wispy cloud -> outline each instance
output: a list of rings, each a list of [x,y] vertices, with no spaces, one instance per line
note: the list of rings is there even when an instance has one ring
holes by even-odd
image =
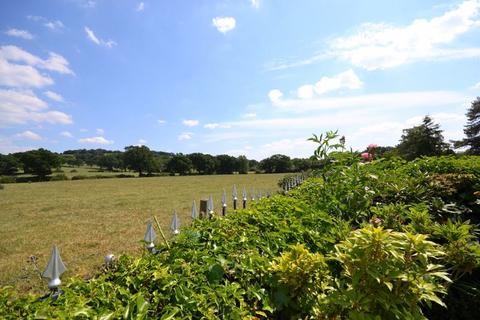
[[[162,125],[166,123],[167,123],[167,121],[162,119],[158,119],[157,122],[158,124]]]
[[[62,56],[52,52],[49,53],[49,58],[45,59],[40,58],[18,47],[9,45],[0,47],[0,85],[19,88],[40,87],[51,85],[55,82],[49,75],[40,72],[36,69],[38,68],[65,74],[74,74],[70,68],[67,60]],[[18,64],[14,62],[23,62],[23,64]]]
[[[184,132],[182,133],[176,138],[180,141],[184,140],[188,140],[192,139],[193,135],[193,133],[189,132]]]
[[[94,43],[100,46],[104,46],[108,48],[112,48],[112,47],[117,45],[118,44],[114,41],[110,39],[106,41],[102,39],[97,37],[94,32],[90,28],[86,27],[84,29],[87,35],[87,38]]]
[[[209,123],[204,125],[204,128],[210,129],[223,128],[229,128],[229,126],[225,124],[215,123]]]
[[[46,91],[44,92],[45,96],[46,96],[52,100],[58,102],[64,102],[64,101],[63,97],[59,94],[52,91]]]
[[[241,117],[248,119],[256,118],[257,116],[257,114],[253,112],[249,112],[251,113],[246,113]]]
[[[260,0],[250,0],[251,6],[255,8],[256,9],[258,9],[260,6]]]
[[[112,144],[115,142],[112,140],[108,140],[105,138],[101,136],[97,136],[95,137],[82,138],[77,141],[82,144],[92,144],[105,145]]]
[[[51,31],[59,31],[64,30],[65,26],[62,21],[58,20],[50,20],[41,16],[29,15],[26,17],[30,20],[35,21],[40,23]]]
[[[420,61],[444,60],[480,57],[480,47],[463,47],[453,44],[460,36],[480,26],[480,22],[477,18],[480,11],[480,0],[466,0],[454,8],[439,16],[429,19],[419,18],[404,26],[396,26],[384,23],[366,23],[359,26],[353,34],[334,38],[327,42],[327,47],[307,58],[279,61],[266,65],[267,70],[278,70],[307,65],[328,58],[336,58],[347,61],[355,66],[369,70],[386,69],[408,63]]]
[[[11,28],[4,32],[5,34],[10,36],[22,38],[28,40],[30,40],[34,38],[32,34],[28,31],[27,30],[23,30],[12,28]]]
[[[48,105],[46,102],[40,99],[30,90],[8,90],[0,89],[0,127],[6,127],[21,124],[26,124],[32,122],[42,122],[64,124],[71,124],[73,121],[71,116],[62,112],[53,110],[49,110]]]
[[[182,121],[183,125],[190,127],[193,127],[199,125],[199,120],[195,120],[191,119],[193,120],[184,120]]]
[[[145,6],[144,2],[141,2],[137,5],[136,10],[138,12],[144,11],[145,7]]]
[[[104,135],[105,131],[105,130],[101,128],[97,128],[96,131],[96,133],[100,135]]]
[[[21,133],[15,135],[15,137],[21,139],[32,140],[37,141],[42,140],[42,137],[40,135],[29,130],[28,130]]]
[[[212,19],[213,26],[220,32],[224,34],[232,30],[236,27],[236,21],[234,17],[216,17]]]
[[[297,96],[302,99],[311,99],[314,95],[314,93],[321,95],[328,92],[333,91],[344,88],[349,89],[357,89],[363,86],[363,83],[358,77],[352,69],[346,71],[331,77],[324,76],[314,85],[306,84],[308,85],[303,85],[297,89]]]
[[[59,134],[62,136],[68,138],[73,138],[73,135],[68,131],[64,131]]]
[[[305,99],[282,99],[283,94],[279,90],[275,89],[276,91],[269,93],[270,99],[273,105],[281,110],[287,111],[302,112],[316,110],[329,110],[355,108],[369,108],[396,109],[420,107],[433,106],[444,106],[450,104],[462,104],[466,99],[465,95],[461,93],[452,91],[423,91],[401,92],[390,92],[340,97]]]

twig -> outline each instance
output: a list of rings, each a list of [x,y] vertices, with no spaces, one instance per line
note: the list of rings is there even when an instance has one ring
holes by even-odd
[[[159,223],[156,217],[157,216],[153,216],[155,222],[165,243],[168,249],[170,249],[170,246],[167,240]]]

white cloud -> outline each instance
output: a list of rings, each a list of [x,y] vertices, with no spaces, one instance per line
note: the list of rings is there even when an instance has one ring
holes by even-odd
[[[8,86],[13,87],[37,87],[37,88],[46,86],[54,84],[54,80],[47,75],[42,74],[35,68],[29,65],[23,65],[10,63],[6,60],[1,57],[1,50],[0,53],[0,85]]]
[[[461,114],[449,113],[435,113],[430,115],[429,115],[432,119],[435,122],[439,122],[443,124],[454,123],[462,124],[462,123],[466,122],[467,119],[466,119],[465,115]],[[421,124],[425,116],[424,115],[422,116],[418,116],[410,118],[406,120],[405,124],[411,126],[415,126]]]
[[[160,120],[157,120],[158,124],[162,125],[163,124],[167,123],[167,121],[162,119],[158,119]]]
[[[57,72],[63,74],[69,74],[74,75],[73,71],[69,67],[69,62],[62,56],[54,52],[50,52],[48,59],[42,59],[18,47],[10,45],[5,46],[0,46],[0,61],[3,61],[4,64],[9,64],[11,70],[12,66],[19,67],[26,67],[25,65],[11,64],[8,62],[22,62],[29,66],[30,66]],[[54,83],[51,79],[49,84]],[[42,75],[45,79],[47,76]]]
[[[337,90],[342,88],[355,89],[360,88],[363,84],[354,71],[350,69],[337,75],[333,77],[328,77],[324,76],[314,85],[315,92],[319,95],[323,94],[327,92]]]
[[[184,120],[182,121],[183,125],[190,127],[193,127],[199,125],[199,121],[197,120]]]
[[[477,83],[471,87],[471,89],[478,90],[480,90],[480,82]]]
[[[269,91],[268,96],[272,103],[275,103],[280,101],[283,95],[283,94],[280,90],[276,89],[273,89]]]
[[[53,31],[59,30],[64,28],[64,24],[59,20],[54,20],[56,21],[49,21],[45,23],[44,22],[44,26]]]
[[[70,124],[73,122],[71,116],[55,110],[50,111],[46,102],[40,99],[30,90],[8,90],[0,89],[0,127],[4,127],[19,124],[25,124],[31,122],[43,122],[65,124]]]
[[[73,138],[73,136],[70,132],[66,131],[64,131],[59,134],[62,136],[68,138]]]
[[[250,0],[250,2],[252,6],[253,7],[257,9],[259,8],[260,4],[260,0]]]
[[[144,2],[140,2],[137,7],[136,10],[138,12],[144,11],[145,7],[145,6]]]
[[[309,84],[304,85],[300,86],[297,90],[297,94],[298,98],[303,99],[312,99],[315,94],[320,95],[324,94],[328,92],[338,90],[343,88],[352,89],[357,89],[362,87],[363,83],[358,77],[352,69],[350,69],[331,77],[323,76],[315,85]],[[270,98],[271,102],[276,102],[280,101],[281,96],[277,94],[276,96]]]
[[[297,96],[301,99],[311,99],[314,95],[315,86],[308,84],[307,85],[303,85],[298,88],[297,91]]]
[[[232,30],[236,27],[236,21],[234,17],[216,17],[212,19],[213,26],[220,32],[224,34]]]
[[[253,112],[249,112],[251,113],[247,113],[243,115],[243,118],[249,119],[256,118],[257,116],[257,114]]]
[[[44,27],[45,27],[52,31],[60,31],[65,28],[64,24],[59,20],[50,20],[44,17],[40,16],[38,16],[28,15],[27,17],[28,19],[33,21],[42,23]]]
[[[209,123],[204,125],[204,128],[210,129],[223,128],[228,128],[231,127],[225,124],[213,123]]]
[[[139,138],[138,143],[139,146],[146,145],[147,141],[144,139],[140,139]]]
[[[316,98],[308,100],[302,99],[272,99],[272,104],[280,109],[287,111],[306,112],[304,111],[319,110],[342,109],[353,108],[357,109],[364,108],[378,108],[383,109],[387,108],[394,109],[434,106],[442,106],[450,104],[460,104],[464,102],[466,98],[462,93],[451,91],[414,91],[412,92],[390,92],[374,94],[366,94],[354,96],[325,98]]]
[[[453,48],[449,45],[461,35],[479,26],[480,22],[476,18],[480,11],[480,0],[467,0],[452,10],[446,12],[442,15],[431,19],[416,19],[408,25],[399,27],[381,23],[367,23],[360,26],[356,33],[350,36],[333,39],[330,44],[330,55],[349,61],[353,65],[369,70],[384,69],[415,61],[439,59],[454,59],[480,56],[480,48]]]
[[[84,144],[96,144],[103,145],[112,144],[115,142],[112,140],[108,140],[103,137],[99,136],[95,136],[97,137],[82,138],[78,140],[79,143]]]
[[[38,140],[42,140],[42,137],[36,133],[28,130],[21,133],[15,135],[15,137],[22,139],[40,141]]]
[[[45,96],[46,96],[52,100],[56,101],[57,102],[64,102],[64,101],[63,97],[59,94],[52,91],[46,91],[44,92]]]
[[[96,133],[100,135],[104,135],[105,132],[104,129],[100,128],[97,128],[96,131]]]
[[[22,38],[28,40],[30,40],[34,38],[32,34],[26,30],[22,30],[13,28],[11,28],[6,31],[5,30],[5,34],[10,36]]]
[[[103,46],[110,48],[117,45],[118,44],[114,41],[110,39],[106,41],[97,37],[94,32],[90,28],[86,27],[84,29],[87,35],[87,38],[94,43],[98,45]]]
[[[34,149],[31,147],[22,147],[15,145],[11,138],[8,137],[4,137],[0,136],[0,153],[5,154],[28,151]]]
[[[188,140],[192,139],[193,133],[189,132],[185,132],[181,133],[178,137],[178,140],[182,141],[183,140]]]

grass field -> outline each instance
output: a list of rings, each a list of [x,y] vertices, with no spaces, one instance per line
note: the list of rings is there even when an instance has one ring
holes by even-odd
[[[0,286],[10,285],[23,292],[45,290],[46,282],[40,279],[29,259],[32,254],[38,257],[38,265],[43,271],[48,260],[53,244],[57,244],[68,270],[63,279],[73,275],[90,276],[102,265],[104,254],[113,253],[118,256],[123,253],[140,254],[142,249],[142,241],[148,219],[153,215],[157,216],[164,230],[168,232],[173,208],[176,209],[183,226],[190,223],[191,206],[194,199],[199,203],[200,199],[213,195],[216,209],[220,209],[221,190],[226,189],[231,207],[231,192],[233,184],[237,185],[239,195],[243,188],[274,192],[278,188],[276,183],[284,174],[270,174],[260,175],[241,175],[189,176],[122,179],[112,179],[6,184],[5,189],[0,191]]]

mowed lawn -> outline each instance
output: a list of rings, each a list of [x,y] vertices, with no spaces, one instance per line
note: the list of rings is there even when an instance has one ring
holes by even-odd
[[[185,176],[145,178],[109,179],[6,184],[4,190],[0,190],[0,286],[10,285],[21,291],[40,291],[46,289],[46,281],[40,279],[29,259],[33,255],[38,257],[38,265],[42,272],[47,263],[53,243],[59,246],[61,255],[68,270],[62,279],[75,275],[85,277],[93,275],[102,265],[104,255],[111,253],[118,255],[125,253],[132,254],[141,254],[143,238],[147,222],[154,214],[158,218],[165,232],[170,234],[169,228],[173,209],[177,209],[182,227],[191,223],[191,202],[206,198],[211,194],[214,199],[216,212],[220,209],[221,193],[226,189],[230,208],[232,186],[236,184],[240,198],[244,185],[250,195],[251,189],[274,192],[278,191],[277,182],[284,174],[251,174],[241,175]]]

